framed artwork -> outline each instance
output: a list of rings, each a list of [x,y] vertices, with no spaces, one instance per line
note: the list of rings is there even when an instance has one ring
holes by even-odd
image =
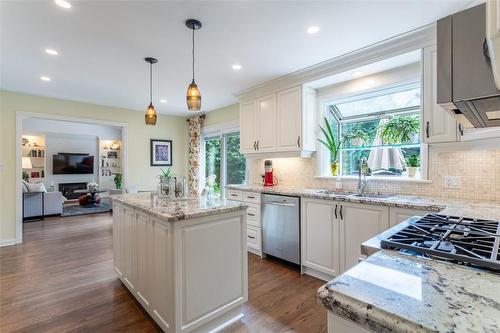
[[[151,159],[150,157],[151,166],[172,166],[172,141],[170,140],[150,139],[150,153]]]
[[[118,152],[116,151],[108,151],[107,154],[107,158],[118,159]]]

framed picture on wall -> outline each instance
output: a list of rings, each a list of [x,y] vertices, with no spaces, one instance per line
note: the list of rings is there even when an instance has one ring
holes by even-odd
[[[151,166],[172,166],[172,140],[150,139],[150,151],[151,149],[150,156]]]

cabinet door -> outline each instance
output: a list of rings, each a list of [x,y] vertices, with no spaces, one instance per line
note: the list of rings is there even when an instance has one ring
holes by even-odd
[[[302,124],[302,91],[301,87],[295,87],[290,89],[278,92],[277,95],[277,151],[297,151],[301,150],[302,142],[301,134]]]
[[[257,152],[261,153],[268,152],[272,152],[276,151],[276,119],[277,111],[276,94],[273,93],[258,99],[256,128],[257,148]]]
[[[302,265],[327,274],[334,276],[339,274],[339,228],[338,219],[335,218],[335,206],[339,207],[339,204],[324,200],[302,199],[302,208]]]
[[[172,306],[174,301],[172,292],[173,288],[172,253],[172,244],[170,232],[170,225],[152,218],[152,244],[151,285],[151,304],[153,315],[157,320],[163,324],[162,328],[172,326],[171,322],[173,315],[173,311]]]
[[[389,226],[388,207],[379,206],[367,204],[343,203],[339,212],[342,248],[341,252],[343,256],[343,272],[351,268],[357,264],[362,257],[361,252],[361,244],[367,240],[386,230]]]
[[[136,214],[136,237],[137,241],[136,245],[137,255],[137,275],[136,288],[138,297],[145,307],[148,307],[150,303],[150,262],[150,253],[149,249],[151,241],[150,230],[150,219],[149,215],[138,211]]]
[[[115,202],[113,205],[113,255],[114,269],[121,278],[122,274],[121,254],[122,240],[121,242],[123,225],[122,216],[122,211],[121,213],[122,208],[121,204]]]
[[[257,104],[257,100],[255,99],[241,103],[240,104],[240,152],[244,154],[245,153],[256,153],[256,134]]]
[[[433,46],[424,48],[423,53],[423,118],[422,125],[424,143],[431,143],[454,142],[458,140],[457,133],[457,122],[454,117],[439,105],[437,103],[437,55],[436,46]]]
[[[390,226],[391,228],[396,225],[406,220],[411,217],[416,216],[423,216],[430,213],[436,213],[430,211],[404,208],[390,207],[389,210],[389,218]]]

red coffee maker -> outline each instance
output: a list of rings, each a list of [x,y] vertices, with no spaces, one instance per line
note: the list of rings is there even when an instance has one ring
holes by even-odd
[[[265,160],[265,165],[264,184],[262,185],[267,186],[275,186],[277,183],[275,178],[273,175],[273,170],[272,161],[270,160]]]

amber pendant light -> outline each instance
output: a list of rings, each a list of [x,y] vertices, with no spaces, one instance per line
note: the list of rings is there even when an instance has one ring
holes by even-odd
[[[195,45],[194,40],[194,36],[195,30],[200,29],[202,25],[200,21],[194,19],[190,19],[185,22],[187,27],[192,30],[192,72],[193,76],[192,81],[187,90],[186,100],[189,111],[199,111],[201,108],[201,94],[195,81],[195,70],[194,72],[195,64],[195,51],[194,47]]]
[[[154,58],[148,57],[144,60],[150,64],[150,103],[145,112],[145,124],[148,125],[156,125],[157,117],[156,111],[153,105],[152,100],[152,89],[153,91],[152,82],[152,65],[158,62],[158,60]]]

